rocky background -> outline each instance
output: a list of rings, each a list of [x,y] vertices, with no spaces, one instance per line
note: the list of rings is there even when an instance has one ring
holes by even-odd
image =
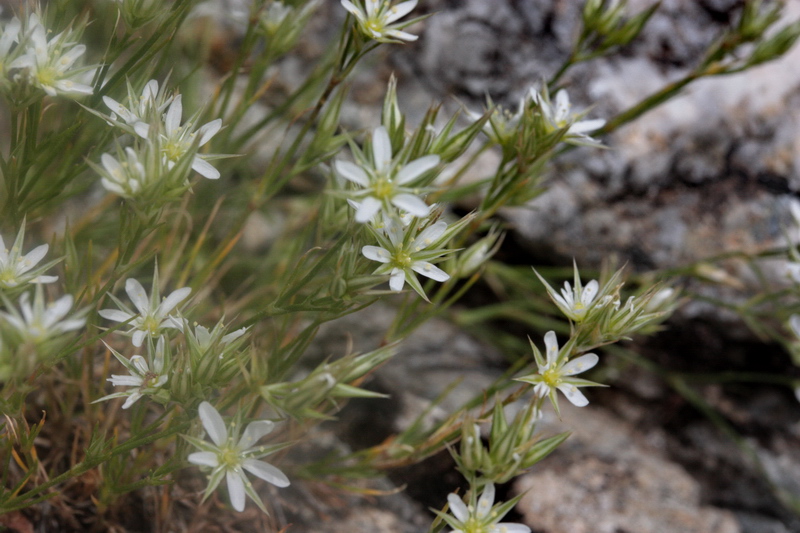
[[[512,229],[502,253],[525,264],[569,265],[574,257],[582,268],[599,268],[602,258],[614,257],[636,272],[680,268],[731,251],[759,252],[784,245],[800,180],[800,46],[782,59],[738,75],[702,80],[685,89],[681,96],[604,139],[609,150],[577,149],[561,156],[547,177],[548,191],[526,207],[503,212]],[[800,519],[785,501],[800,498],[800,405],[788,388],[768,385],[704,385],[691,389],[713,409],[710,416],[660,375],[607,357],[609,389],[590,391],[591,406],[581,409],[566,407],[561,422],[549,412],[542,425],[547,434],[570,429],[574,434],[557,452],[505,489],[508,494],[525,493],[515,518],[540,533],[773,533],[800,532]],[[578,27],[581,2],[566,0],[421,0],[417,12],[436,15],[411,29],[420,36],[419,42],[393,47],[355,78],[355,104],[344,112],[354,128],[375,125],[388,74],[398,75],[400,101],[412,124],[433,101],[444,101],[446,107],[481,109],[486,97],[513,108],[526,89],[553,75],[568,55]],[[330,446],[355,449],[373,445],[406,426],[451,380],[467,375],[446,403],[430,413],[434,417],[490,384],[503,370],[504,356],[446,322],[432,322],[407,341],[393,361],[375,376],[370,386],[395,397],[394,408],[354,402],[342,414],[338,432],[326,441]],[[719,32],[737,20],[741,0],[665,0],[639,39],[612,57],[573,67],[562,80],[578,110],[593,106],[589,118],[612,116],[688,72]],[[634,350],[666,369],[691,373],[762,372],[800,376],[781,347],[759,341],[735,314],[695,301],[681,308],[664,333],[631,345]],[[389,474],[386,488],[405,486],[406,491],[376,500],[351,499],[347,506],[333,505],[305,513],[286,511],[295,531],[411,533],[425,531],[431,517],[426,508],[443,506],[446,494],[461,484],[447,453],[414,468]],[[355,340],[357,350],[374,348],[390,320],[391,308],[349,317],[327,328],[320,339],[320,358]],[[690,285],[691,289],[729,302],[742,302],[759,288],[746,261],[731,259],[715,264],[715,284]],[[770,283],[785,284],[783,262],[761,262]],[[488,153],[474,165],[474,176],[490,171],[497,155]],[[800,0],[786,1],[786,20],[800,18]],[[630,10],[639,11],[653,2],[630,0]],[[338,2],[330,2],[327,17],[340,17]]]

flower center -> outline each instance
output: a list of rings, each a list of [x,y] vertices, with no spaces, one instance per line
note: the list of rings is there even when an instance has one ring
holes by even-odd
[[[39,70],[36,74],[37,79],[40,85],[45,86],[53,86],[56,81],[58,76],[58,72],[54,68],[50,67],[46,67]]]
[[[543,381],[550,387],[555,387],[559,385],[561,381],[561,377],[559,372],[554,368],[546,369],[542,374]]]
[[[239,454],[237,449],[229,447],[221,448],[218,458],[220,463],[226,467],[226,470],[231,470],[239,467],[241,462],[240,459]]]
[[[146,331],[154,335],[158,332],[160,324],[154,317],[150,316],[143,319],[141,329]]]
[[[373,190],[376,198],[382,201],[390,199],[393,195],[394,191],[394,185],[390,179],[385,177],[379,177],[376,181],[373,187]]]
[[[406,252],[400,249],[393,257],[395,265],[399,268],[403,269],[410,268],[412,264],[412,260],[411,256]]]

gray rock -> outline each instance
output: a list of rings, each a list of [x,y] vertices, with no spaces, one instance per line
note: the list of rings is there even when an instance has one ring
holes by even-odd
[[[524,494],[517,509],[533,529],[555,533],[614,533],[618,532],[657,533],[668,531],[679,531],[683,533],[737,533],[742,531],[731,512],[701,504],[701,487],[684,468],[663,456],[653,442],[663,442],[665,436],[656,434],[644,435],[633,426],[623,422],[602,410],[591,407],[579,409],[566,404],[562,409],[564,424],[545,419],[542,426],[557,431],[565,426],[573,430],[571,438],[538,468],[516,480],[515,490]]]

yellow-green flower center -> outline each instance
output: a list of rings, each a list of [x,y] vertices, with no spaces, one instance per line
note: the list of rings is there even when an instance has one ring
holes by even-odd
[[[46,67],[39,70],[36,74],[37,79],[40,85],[49,87],[54,85],[58,78],[58,72],[54,68],[50,67]]]
[[[401,250],[397,252],[394,256],[394,265],[402,269],[410,268],[412,264],[412,259],[410,255],[406,252]]]
[[[227,470],[228,469],[233,469],[239,466],[241,462],[238,450],[234,448],[229,447],[225,446],[227,447],[221,449],[218,457],[220,464],[225,466]]]
[[[141,329],[147,331],[153,335],[157,333],[160,325],[158,321],[152,316],[148,316],[143,320],[142,324]]]
[[[551,368],[542,372],[542,378],[544,383],[551,387],[555,387],[559,385],[561,381],[561,377],[559,372],[555,368]]]
[[[375,197],[382,201],[387,200],[393,196],[394,189],[394,185],[391,180],[385,177],[379,177],[374,184],[373,189]]]

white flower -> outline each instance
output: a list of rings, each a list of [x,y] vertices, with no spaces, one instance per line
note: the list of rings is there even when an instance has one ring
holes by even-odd
[[[202,450],[188,455],[188,461],[193,464],[211,468],[208,486],[203,497],[209,497],[225,476],[231,504],[236,511],[243,512],[245,505],[245,495],[249,496],[264,511],[264,506],[245,474],[246,471],[278,487],[288,487],[291,481],[277,468],[256,458],[265,456],[275,450],[255,445],[261,438],[272,431],[274,427],[273,422],[267,420],[250,422],[238,440],[236,431],[229,431],[218,411],[210,403],[203,401],[198,408],[201,421],[213,444],[192,437],[184,436],[188,441]]]
[[[466,505],[459,496],[453,493],[449,494],[447,499],[452,516],[440,514],[452,529],[451,533],[531,533],[530,528],[522,524],[515,523],[499,522],[511,508],[506,505],[500,504],[494,507],[495,489],[494,484],[490,482],[485,487],[476,504],[474,500],[470,505]]]
[[[93,403],[120,397],[128,397],[121,408],[127,409],[144,395],[156,393],[168,380],[168,374],[164,372],[165,352],[165,339],[162,335],[158,340],[154,356],[151,363],[140,355],[133,355],[129,361],[116,351],[107,346],[115,356],[129,371],[130,375],[113,375],[107,380],[115,387],[124,386],[133,388],[123,392],[117,392],[99,399]]]
[[[57,280],[57,276],[45,276],[39,275],[53,264],[51,262],[39,268],[35,268],[47,253],[49,246],[45,244],[36,247],[25,255],[20,255],[24,239],[24,223],[18,233],[11,249],[7,249],[1,235],[0,238],[0,289],[8,289],[28,283],[51,283]]]
[[[360,166],[348,161],[334,161],[334,169],[341,177],[363,188],[351,194],[358,203],[355,220],[362,223],[370,221],[380,211],[389,212],[394,206],[416,217],[426,217],[431,209],[417,194],[417,189],[407,186],[438,165],[440,161],[439,155],[427,155],[410,162],[401,168],[397,168],[392,162],[393,151],[388,133],[384,127],[380,126],[372,133],[372,166],[364,164]]]
[[[173,97],[166,97],[164,93],[159,93],[159,84],[157,80],[153,79],[148,81],[142,91],[141,96],[137,96],[129,85],[128,92],[128,102],[129,108],[124,106],[115,100],[107,96],[103,96],[103,100],[105,104],[112,112],[111,119],[116,120],[118,116],[126,124],[132,127],[139,123],[146,123],[151,117],[159,115],[172,101]]]
[[[2,35],[0,35],[0,73],[4,74],[8,68],[8,61],[14,55],[11,50],[14,43],[18,42],[21,24],[17,17],[14,17],[2,27]]]
[[[129,198],[134,196],[142,190],[148,179],[148,175],[136,152],[130,147],[125,147],[125,160],[119,161],[109,154],[101,154],[102,171],[97,167],[101,174],[101,184],[109,191],[123,197]]]
[[[157,133],[162,153],[171,168],[188,154],[196,152],[198,148],[204,145],[220,131],[222,119],[216,119],[202,126],[195,131],[193,123],[189,121],[181,127],[182,113],[181,95],[177,95],[169,106],[163,120],[163,124],[159,124]],[[191,168],[206,178],[211,179],[218,179],[220,175],[219,171],[206,161],[203,156],[195,153],[192,159]],[[151,126],[143,122],[137,122],[134,126],[135,133],[145,139],[149,138]]]
[[[48,41],[46,37],[47,31],[41,24],[36,14],[32,14],[29,18],[27,32],[29,39],[28,47],[24,55],[17,58],[9,65],[9,69],[19,68],[27,70],[27,75],[33,84],[39,87],[51,96],[55,96],[59,93],[70,94],[92,94],[92,87],[70,80],[77,73],[69,71],[77,59],[84,54],[86,49],[85,45],[69,42],[70,35],[66,32],[62,32]]]
[[[37,343],[41,343],[70,331],[78,330],[84,326],[86,322],[84,318],[65,319],[73,307],[73,296],[66,295],[51,303],[45,304],[43,291],[41,286],[37,286],[33,302],[31,305],[29,293],[24,293],[20,298],[19,303],[21,314],[14,309],[10,313],[0,312],[1,316],[15,329],[21,338]]]
[[[121,309],[107,309],[98,311],[101,317],[118,322],[126,322],[133,327],[125,333],[132,336],[132,342],[136,347],[140,347],[147,336],[154,337],[160,335],[163,329],[170,328],[179,329],[179,323],[168,315],[176,306],[190,295],[192,288],[186,287],[173,291],[164,301],[159,301],[159,296],[156,277],[153,284],[154,285],[152,294],[149,298],[141,284],[135,278],[126,280],[125,288],[126,292],[136,308],[136,313],[112,295],[108,294]]]
[[[380,42],[413,41],[417,40],[418,36],[400,30],[409,23],[391,25],[412,11],[416,6],[418,0],[410,0],[394,5],[388,0],[355,0],[359,4],[346,0],[341,0],[342,6],[354,16],[362,32],[368,37]]]
[[[574,289],[569,282],[565,282],[560,294],[554,289],[536,272],[537,276],[544,285],[549,295],[557,306],[567,317],[576,322],[580,322],[585,319],[587,314],[595,305],[599,290],[599,284],[595,279],[583,286],[578,275],[577,267],[575,267],[575,282]],[[603,305],[610,302],[603,301],[598,304]]]
[[[551,331],[544,336],[546,348],[546,361],[531,340],[531,345],[538,368],[538,373],[522,377],[517,379],[534,385],[534,393],[541,397],[549,397],[558,415],[559,412],[556,391],[560,390],[572,404],[582,408],[589,403],[587,398],[579,391],[577,387],[592,386],[601,386],[600,384],[572,376],[593,368],[599,360],[598,356],[592,353],[585,354],[568,362],[568,350],[560,353],[555,332]]]
[[[439,221],[427,227],[417,236],[412,241],[401,227],[396,222],[388,221],[384,229],[387,238],[381,238],[383,247],[370,245],[362,247],[362,254],[369,259],[383,264],[375,270],[375,274],[390,274],[389,284],[392,291],[400,292],[407,281],[422,298],[427,298],[414,272],[439,282],[447,281],[450,277],[447,273],[433,265],[430,261],[447,253],[447,250],[441,249],[428,250],[428,248],[437,242],[447,229],[447,224],[443,221]],[[412,226],[405,231],[414,231]]]
[[[493,141],[501,145],[515,142],[515,136],[525,111],[525,107],[529,104],[527,94],[520,98],[516,113],[512,113],[509,109],[494,104],[491,99],[487,98],[487,106],[491,111],[488,122],[483,126],[483,132]],[[467,110],[468,116],[474,121],[480,120],[484,115],[471,111]]]
[[[551,131],[568,127],[567,131],[564,137],[564,141],[571,144],[593,146],[602,146],[601,142],[587,135],[588,133],[602,128],[605,124],[605,120],[601,119],[585,120],[579,120],[582,114],[572,114],[569,96],[563,88],[556,93],[555,106],[551,103],[546,87],[540,93],[531,87],[530,94],[533,100],[539,107],[542,115]]]

